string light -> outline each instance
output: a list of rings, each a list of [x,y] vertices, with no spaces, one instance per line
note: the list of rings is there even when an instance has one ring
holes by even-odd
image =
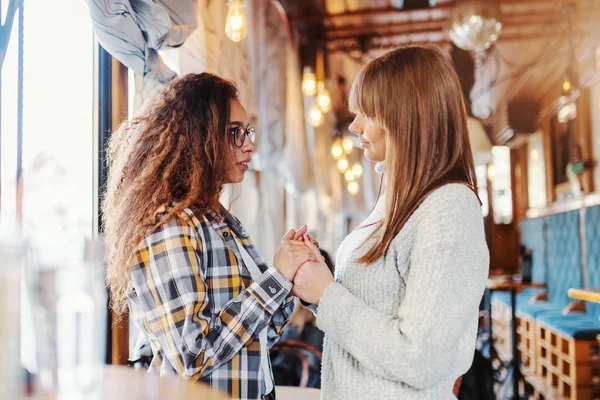
[[[330,111],[332,107],[332,102],[331,97],[329,92],[326,88],[324,82],[318,82],[317,97],[317,101],[322,112],[326,113]]]
[[[344,158],[343,158],[337,161],[337,167],[340,173],[343,173],[347,171],[348,167],[348,160]]]
[[[347,182],[349,182],[354,181],[355,177],[354,172],[351,170],[347,170],[344,175]]]
[[[342,158],[344,153],[342,146],[339,139],[336,139],[332,146],[331,152],[334,159],[338,160]]]
[[[247,35],[247,22],[244,8],[244,4],[242,0],[229,0],[228,5],[228,11],[226,19],[225,31],[227,36],[233,41],[237,43],[243,40]]]
[[[361,177],[363,173],[363,169],[361,165],[359,164],[355,164],[352,168],[352,170],[354,174],[357,178],[359,178]]]
[[[493,180],[496,176],[496,171],[494,165],[489,165],[488,168],[487,175],[488,173],[488,178],[489,180]]]
[[[316,76],[308,66],[304,68],[303,76],[302,89],[303,93],[307,96],[314,96],[317,91],[317,87]]]
[[[309,113],[311,123],[314,127],[318,127],[322,125],[324,121],[324,116],[321,110],[315,102],[311,107]]]
[[[359,186],[357,182],[353,181],[349,183],[348,184],[348,190],[352,195],[356,195],[359,191]]]
[[[349,137],[347,136],[343,138],[342,145],[343,149],[346,154],[349,154],[353,152],[354,146],[352,139]]]

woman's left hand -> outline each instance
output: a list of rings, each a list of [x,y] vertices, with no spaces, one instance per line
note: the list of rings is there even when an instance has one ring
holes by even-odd
[[[310,248],[313,253],[320,261],[316,262],[310,261],[303,264],[297,272],[294,278],[293,294],[306,302],[313,304],[318,304],[324,291],[334,280],[333,276],[316,246],[312,242],[309,237],[305,237],[304,242],[306,246]]]

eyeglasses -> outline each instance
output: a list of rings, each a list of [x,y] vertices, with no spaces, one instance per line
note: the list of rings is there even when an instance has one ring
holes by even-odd
[[[247,136],[252,143],[254,143],[256,136],[256,132],[254,127],[242,128],[244,127],[233,127],[235,128],[230,128],[230,132],[233,138],[234,144],[236,147],[241,148],[245,143]]]

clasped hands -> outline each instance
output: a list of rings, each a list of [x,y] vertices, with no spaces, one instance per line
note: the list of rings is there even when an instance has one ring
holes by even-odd
[[[318,248],[310,236],[306,234],[307,230],[307,226],[305,225],[297,230],[291,230],[283,237],[279,248],[275,254],[273,264],[289,281],[293,282],[292,294],[309,303],[318,305],[322,294],[329,284],[334,283],[334,278]]]

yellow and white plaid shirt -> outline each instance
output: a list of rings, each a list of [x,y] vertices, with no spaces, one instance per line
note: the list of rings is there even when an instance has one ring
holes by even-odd
[[[137,249],[131,269],[132,287],[128,295],[128,304],[133,320],[148,337],[154,355],[150,370],[164,375],[171,374],[206,382],[238,399],[262,399],[266,396],[264,379],[259,379],[261,364],[260,332],[268,325],[268,348],[272,347],[279,338],[293,311],[292,284],[274,267],[269,268],[258,254],[251,240],[237,219],[222,208],[219,214],[212,212],[197,216],[191,209],[186,209],[155,232],[145,237]],[[244,246],[264,274],[254,283],[237,246]]]

